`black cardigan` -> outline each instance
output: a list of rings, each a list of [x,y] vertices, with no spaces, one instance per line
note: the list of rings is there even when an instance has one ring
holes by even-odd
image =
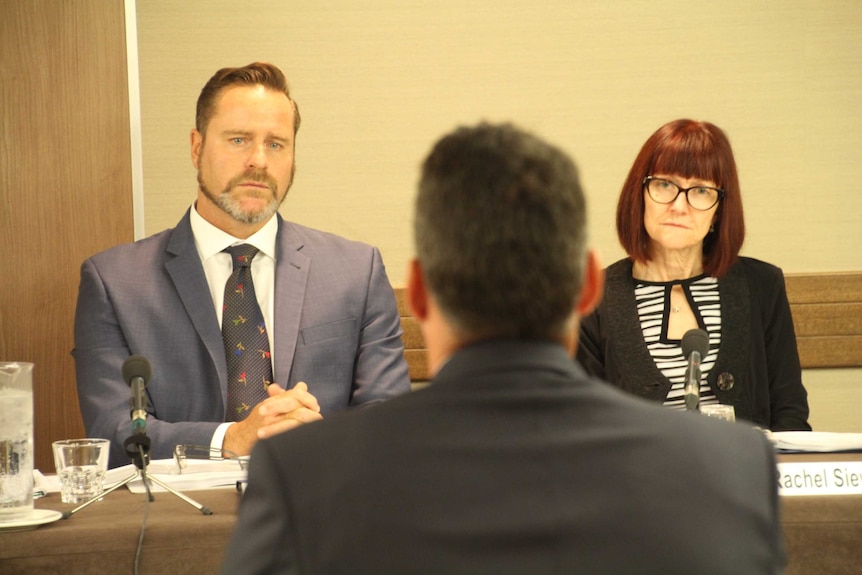
[[[782,271],[773,265],[750,258],[741,258],[719,281],[721,307],[722,335],[717,359],[706,380],[721,403],[734,405],[736,417],[774,431],[809,430],[807,393],[803,385],[794,329]],[[594,313],[582,319],[577,357],[587,371],[633,394],[659,402],[664,401],[671,386],[670,381],[657,368],[645,344],[637,312],[631,259],[623,259],[607,268],[604,298]]]

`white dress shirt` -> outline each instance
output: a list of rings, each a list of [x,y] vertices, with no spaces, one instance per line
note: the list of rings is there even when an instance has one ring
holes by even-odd
[[[267,329],[274,373],[276,359],[273,336],[274,308],[276,240],[278,229],[277,219],[274,215],[260,230],[245,240],[236,238],[214,226],[200,216],[193,205],[190,212],[190,222],[197,250],[201,260],[219,324],[222,322],[224,293],[225,284],[232,272],[232,263],[231,256],[222,250],[237,244],[251,244],[259,250],[252,262],[251,271],[256,295]],[[221,451],[225,432],[232,422],[226,422],[219,426],[213,436],[210,447]]]

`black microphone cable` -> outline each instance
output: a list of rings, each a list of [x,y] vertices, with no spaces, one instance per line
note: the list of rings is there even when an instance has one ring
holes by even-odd
[[[133,571],[135,575],[139,575],[139,567],[141,554],[142,554],[144,538],[148,521],[152,496],[146,476],[146,454],[142,445],[137,445],[142,461],[142,475],[146,493],[146,498],[143,518],[134,560]]]
[[[147,400],[145,390],[151,376],[151,369],[148,360],[142,356],[135,355],[128,358],[123,364],[122,371],[123,377],[132,389],[132,399],[130,403],[130,414],[132,421],[133,435],[126,440],[125,445],[127,452],[133,459],[137,467],[145,488],[146,498],[144,512],[133,564],[133,571],[135,575],[139,575],[140,562],[150,509],[150,503],[154,500],[150,487],[147,474],[147,463],[150,440],[146,433],[146,421],[147,415],[146,408]]]

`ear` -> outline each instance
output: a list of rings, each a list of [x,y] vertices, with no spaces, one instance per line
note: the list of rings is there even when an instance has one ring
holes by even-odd
[[[421,322],[428,318],[428,296],[420,263],[416,259],[412,259],[409,265],[408,272],[407,295],[407,302],[410,308],[412,315]]]
[[[192,129],[190,134],[191,156],[192,163],[195,169],[200,169],[200,153],[203,140],[202,134],[196,129]]]
[[[579,317],[583,317],[591,313],[600,302],[603,295],[605,275],[597,255],[594,250],[589,250],[587,254],[586,261],[584,268],[584,278],[576,309]]]

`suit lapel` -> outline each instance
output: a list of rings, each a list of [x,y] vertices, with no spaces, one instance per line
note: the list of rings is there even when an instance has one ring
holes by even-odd
[[[738,261],[719,282],[721,309],[721,326],[722,336],[720,349],[714,365],[708,377],[709,384],[714,392],[721,398],[725,391],[717,387],[717,379],[722,374],[731,374],[740,382],[748,364],[751,345],[751,299],[746,276],[741,265]],[[732,394],[741,393],[744,386],[740,385]]]
[[[188,212],[172,232],[166,251],[175,257],[167,259],[165,268],[175,287],[181,301],[213,363],[218,374],[223,397],[226,397],[227,371],[223,342],[203,268],[195,245]]]
[[[291,384],[289,379],[299,335],[299,330],[311,261],[309,257],[300,252],[304,245],[288,224],[278,215],[279,226],[277,244],[277,256],[275,278],[274,346],[275,382],[286,388]]]
[[[672,384],[657,367],[644,341],[635,295],[635,282],[632,276],[632,262],[627,258],[610,266],[607,270],[605,299],[602,304],[606,314],[609,332],[614,334],[611,344],[615,350],[620,378],[623,387],[644,397],[656,400],[664,400]]]

